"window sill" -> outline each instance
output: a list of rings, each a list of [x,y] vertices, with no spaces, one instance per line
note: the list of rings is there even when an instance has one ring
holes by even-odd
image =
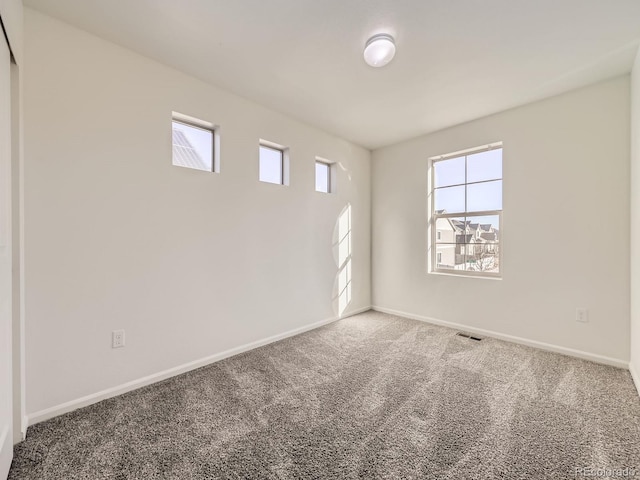
[[[502,275],[488,275],[468,273],[459,273],[439,271],[429,271],[427,275],[433,275],[449,277],[468,278],[487,280],[500,281],[503,279]]]

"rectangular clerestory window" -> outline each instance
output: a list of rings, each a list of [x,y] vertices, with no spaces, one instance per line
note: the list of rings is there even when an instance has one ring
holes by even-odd
[[[260,140],[259,149],[259,180],[262,182],[284,185],[289,185],[289,161],[288,148],[265,140]]]
[[[336,189],[336,164],[327,160],[317,157],[316,156],[315,169],[315,191],[323,193],[335,193]]]
[[[211,123],[178,113],[173,111],[172,118],[172,165],[210,172],[219,172],[219,140],[217,128]]]

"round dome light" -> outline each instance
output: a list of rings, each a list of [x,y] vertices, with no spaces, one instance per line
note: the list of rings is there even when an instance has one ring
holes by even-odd
[[[394,57],[396,49],[393,37],[387,34],[378,34],[370,38],[366,43],[364,51],[364,59],[367,64],[373,67],[382,67],[389,63]]]

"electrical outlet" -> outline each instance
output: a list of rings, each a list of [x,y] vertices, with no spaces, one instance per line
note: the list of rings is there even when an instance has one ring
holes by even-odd
[[[589,320],[588,315],[588,309],[584,308],[577,308],[576,311],[576,321],[579,322],[584,323],[588,323]]]
[[[125,346],[125,331],[123,330],[116,330],[112,332],[112,348],[120,348]]]

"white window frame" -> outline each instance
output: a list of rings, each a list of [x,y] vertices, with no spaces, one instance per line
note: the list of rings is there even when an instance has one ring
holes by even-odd
[[[189,169],[209,173],[220,173],[220,139],[219,126],[192,116],[173,111],[172,114],[172,123],[179,123],[187,126],[210,132],[212,136],[212,166],[211,170],[203,170],[192,168]],[[172,154],[172,165],[182,168],[190,168],[174,164],[173,161],[173,151]]]
[[[260,148],[264,148],[276,151],[280,153],[281,168],[280,183],[267,182],[260,180],[260,183],[264,183],[274,185],[289,186],[289,166],[290,162],[289,157],[289,148],[285,146],[269,141],[261,139],[259,140],[258,157],[258,179],[260,179],[260,167],[261,163],[260,154]]]
[[[315,174],[315,168],[317,164],[321,164],[327,167],[327,192],[320,191],[315,189],[315,180],[314,183],[314,190],[319,193],[327,194],[331,194],[336,192],[336,168],[335,163],[320,157],[316,157],[314,165],[314,176]]]
[[[494,149],[503,149],[503,142],[497,142],[490,144],[429,158],[428,175],[428,220],[427,272],[432,273],[459,276],[501,279],[503,272],[503,237],[504,227],[503,222],[504,200],[503,195],[503,208],[500,210],[468,211],[466,207],[466,193],[465,197],[465,211],[454,213],[436,213],[435,206],[435,171],[434,166],[437,162],[471,155]],[[439,268],[437,260],[437,238],[436,225],[438,219],[445,219],[477,216],[498,216],[500,228],[500,239],[498,243],[498,252],[499,272],[484,272]],[[492,181],[501,180],[504,190],[504,168],[502,172],[502,178],[485,180],[478,182],[467,182],[467,161],[465,157],[465,183],[447,186],[465,186]],[[502,162],[504,167],[504,151],[503,151]]]

